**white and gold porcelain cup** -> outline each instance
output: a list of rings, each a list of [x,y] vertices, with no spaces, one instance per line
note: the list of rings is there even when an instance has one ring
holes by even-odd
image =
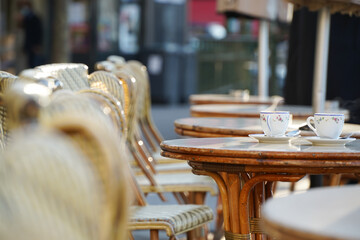
[[[311,116],[307,118],[307,125],[314,131],[317,136],[323,138],[338,139],[342,131],[344,123],[344,118],[345,120],[344,114],[332,113],[315,113],[314,116]],[[315,127],[315,128],[312,126],[311,121],[314,121]]]
[[[289,124],[290,114],[288,111],[261,111],[260,114],[260,119],[262,130],[264,131],[265,135],[271,137],[275,137],[284,136]]]

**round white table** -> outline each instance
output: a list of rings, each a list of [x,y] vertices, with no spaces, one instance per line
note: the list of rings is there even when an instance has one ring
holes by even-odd
[[[278,239],[310,239],[314,240],[333,239],[360,239],[360,185],[348,185],[339,187],[331,187],[312,189],[304,193],[291,195],[287,197],[274,199],[269,199],[263,206],[262,212],[263,214],[263,225],[265,230],[269,235]]]

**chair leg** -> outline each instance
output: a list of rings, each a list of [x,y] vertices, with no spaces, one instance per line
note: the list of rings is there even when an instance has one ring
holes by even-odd
[[[187,236],[187,240],[195,240],[196,239],[195,235],[195,231],[194,230],[190,230],[192,231],[188,231],[186,234]]]
[[[340,185],[341,175],[342,174],[331,174],[330,177],[330,181],[329,186],[338,186]]]
[[[159,230],[150,230],[150,240],[159,240]]]
[[[292,182],[290,186],[290,191],[293,192],[295,191],[295,184],[297,183],[293,182]]]
[[[129,240],[134,240],[134,238],[131,231],[130,230],[128,235],[129,237],[128,236]]]
[[[220,194],[218,195],[216,212],[217,212],[216,217],[216,222],[215,226],[216,231],[221,231],[222,233],[223,229],[222,229],[224,221],[223,216],[223,208]]]
[[[192,230],[186,233],[187,235],[187,240],[207,240],[208,231],[207,231],[205,226],[203,226]]]

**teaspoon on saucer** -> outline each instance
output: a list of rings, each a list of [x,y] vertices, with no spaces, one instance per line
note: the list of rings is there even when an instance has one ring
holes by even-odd
[[[286,133],[285,136],[290,137],[294,137],[300,135],[300,131],[301,130],[297,129]]]
[[[352,132],[353,133],[349,133],[341,137],[338,138],[340,139],[347,139],[351,137],[354,133]]]

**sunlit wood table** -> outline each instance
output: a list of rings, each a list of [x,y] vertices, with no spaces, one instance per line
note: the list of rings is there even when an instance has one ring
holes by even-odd
[[[285,240],[290,239],[296,240],[305,239],[319,240],[332,239],[360,239],[360,185],[319,188],[310,190],[301,194],[296,194],[283,198],[272,199],[266,202],[263,208],[263,226],[270,236]]]
[[[259,225],[261,215],[260,206],[265,199],[271,197],[274,181],[296,182],[307,174],[325,174],[360,173],[360,140],[356,140],[345,146],[333,147],[326,147],[314,146],[302,139],[298,139],[289,144],[264,144],[247,137],[239,137],[235,138],[194,138],[170,140],[161,142],[162,156],[182,160],[186,160],[193,169],[193,173],[212,177],[216,182],[220,191],[223,207],[225,238],[230,239],[252,239],[252,233],[261,233],[262,231]]]
[[[282,98],[278,96],[271,97],[267,97],[253,96],[253,95],[246,97],[242,97],[236,96],[229,94],[194,94],[189,97],[190,104],[194,105],[209,104],[247,104],[262,105],[260,104],[270,105],[275,101],[281,101]]]
[[[196,117],[243,117],[254,118],[259,117],[259,112],[268,109],[271,105],[252,105],[226,104],[221,104],[223,105],[215,104],[206,104],[202,105],[195,105],[190,107],[191,116]],[[282,105],[281,105],[272,110],[283,111],[289,111],[292,115],[294,119],[305,119],[314,114],[311,106]],[[349,116],[348,110],[343,109],[340,109],[333,112],[335,112],[344,114],[347,119]],[[334,111],[327,110],[324,112],[332,112]]]
[[[180,135],[184,136],[199,137],[232,137],[247,136],[250,134],[262,134],[263,132],[261,128],[259,117],[255,118],[220,118],[214,117],[210,118],[204,117],[205,118],[197,117],[192,117],[188,118],[184,118],[178,119],[174,121],[175,132]],[[348,133],[353,132],[352,137],[360,138],[360,124],[355,124],[345,123],[344,126],[342,135],[346,135]],[[294,130],[305,124],[305,120],[294,120],[289,126],[288,131]],[[302,130],[301,133],[302,136],[314,136],[313,131],[306,131]]]

